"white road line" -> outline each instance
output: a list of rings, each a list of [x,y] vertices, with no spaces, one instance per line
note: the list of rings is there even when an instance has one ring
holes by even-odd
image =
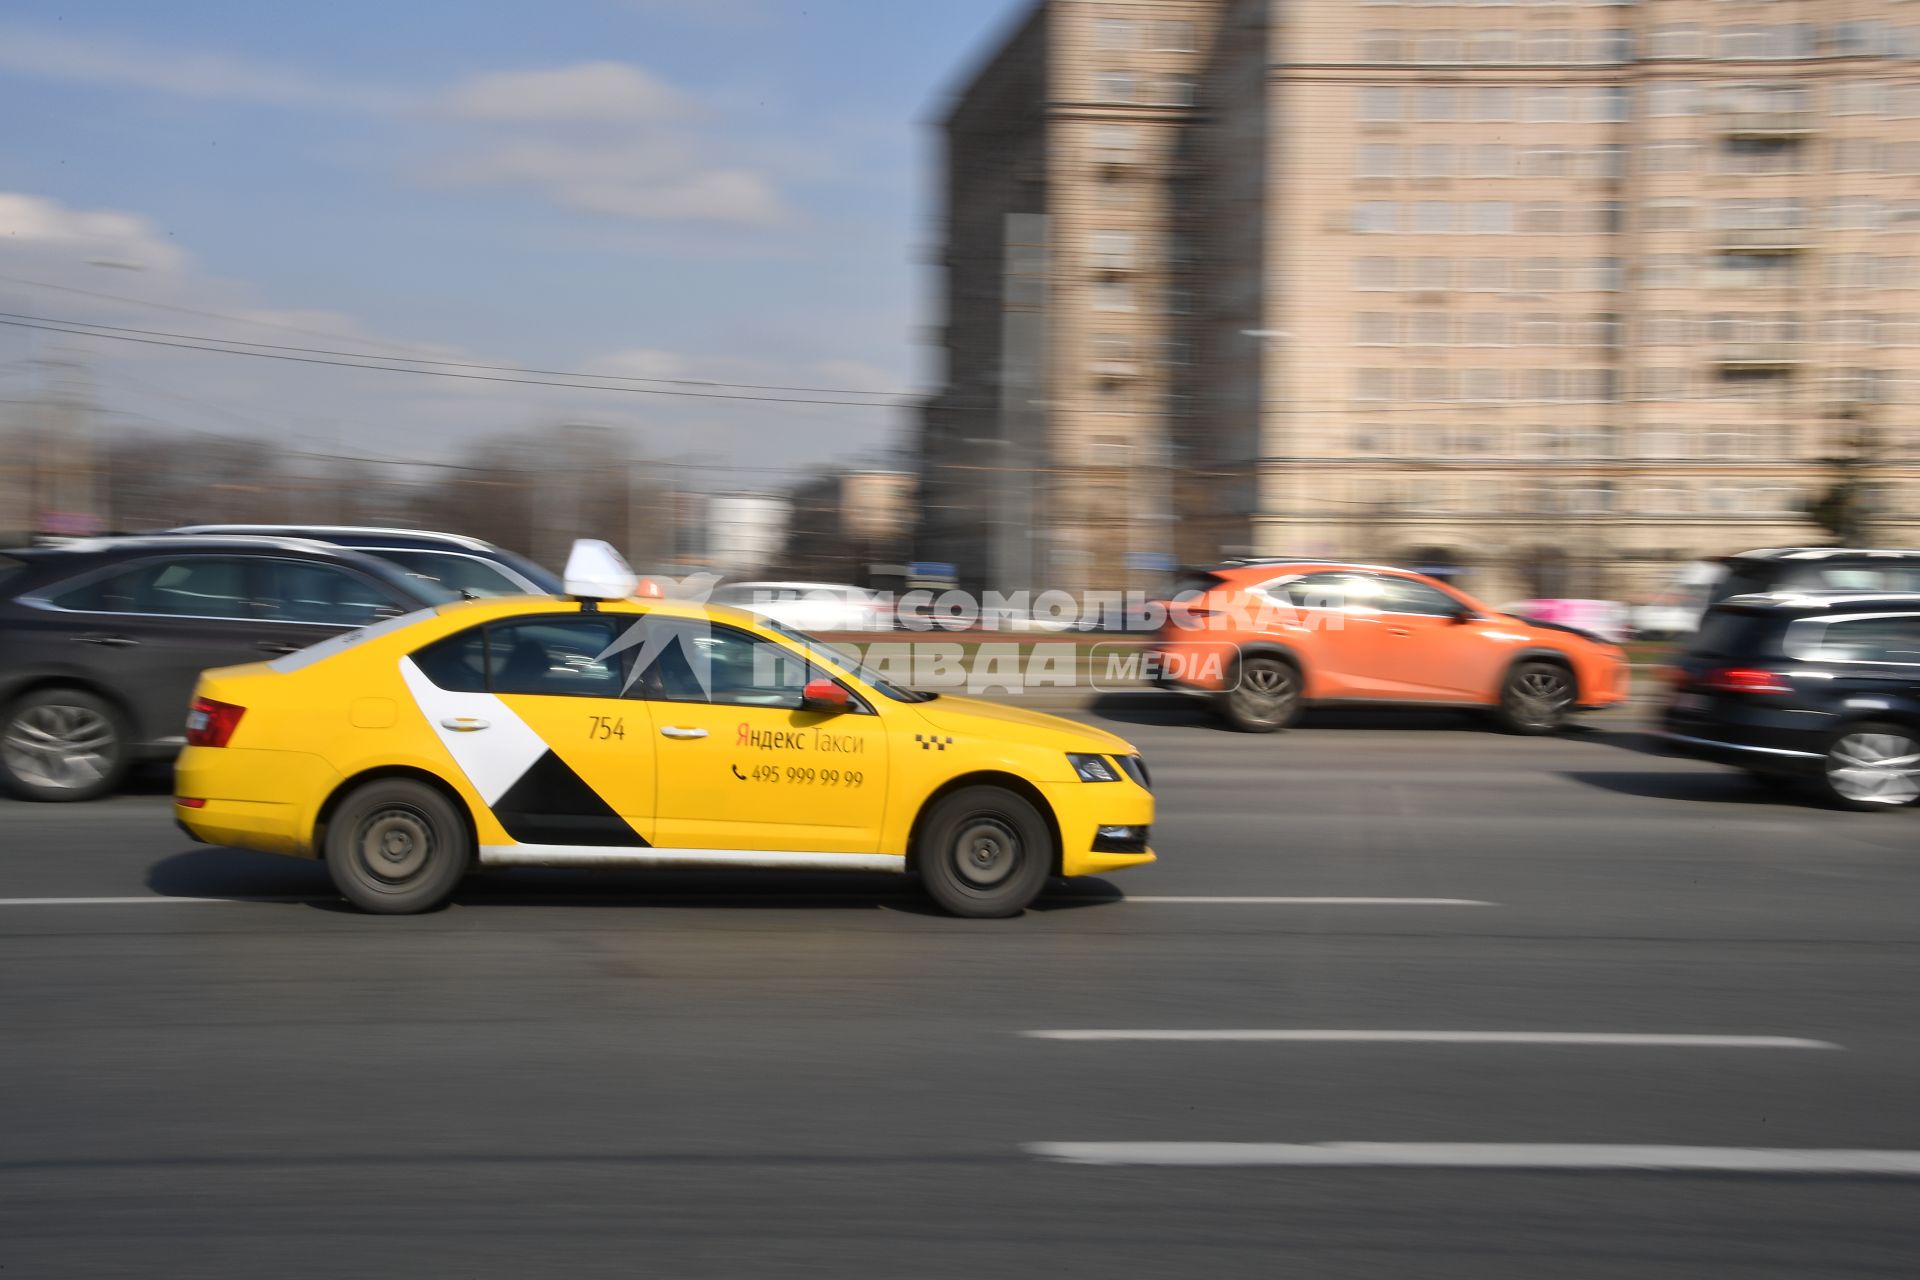
[[[1129,896],[1124,901],[1139,904],[1275,905],[1330,906],[1496,906],[1492,901],[1446,898],[1390,897],[1292,897],[1270,896]]]
[[[286,903],[298,903],[327,900],[321,895],[206,897],[139,895],[139,896],[14,898],[0,899],[0,907],[177,904]]]
[[[1645,1047],[1748,1048],[1838,1050],[1844,1047],[1833,1042],[1785,1036],[1641,1033],[1307,1029],[1144,1030],[1066,1029],[1025,1031],[1019,1034],[1028,1038],[1069,1041],[1278,1042],[1336,1043],[1341,1042],[1555,1045]]]
[[[1022,1150],[1041,1159],[1075,1164],[1112,1166],[1425,1168],[1513,1170],[1601,1170],[1803,1175],[1864,1175],[1920,1177],[1920,1150],[1814,1149],[1588,1144],[1444,1143],[1343,1142],[1307,1144],[1210,1142],[1025,1143]]]

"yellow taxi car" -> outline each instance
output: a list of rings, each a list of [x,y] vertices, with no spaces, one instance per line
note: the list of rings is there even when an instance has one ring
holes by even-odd
[[[1124,739],[1078,723],[1006,705],[901,689],[819,642],[743,610],[632,596],[634,578],[606,544],[580,545],[568,567],[569,598],[511,597],[452,604],[376,624],[267,663],[211,670],[200,677],[176,774],[175,817],[203,842],[325,860],[336,888],[359,908],[378,913],[415,913],[441,905],[473,866],[668,866],[911,871],[941,908],[971,918],[1018,914],[1053,876],[1083,876],[1150,862],[1153,800],[1140,756]]]

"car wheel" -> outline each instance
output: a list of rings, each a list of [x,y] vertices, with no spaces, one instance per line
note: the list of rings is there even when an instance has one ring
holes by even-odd
[[[926,817],[915,863],[926,891],[936,904],[952,915],[973,918],[995,918],[1017,915],[1037,897],[1053,870],[1055,852],[1048,824],[1030,802],[1013,792],[995,786],[969,786],[943,797]]]
[[[1920,742],[1913,731],[1887,723],[1864,723],[1848,727],[1835,736],[1826,753],[1820,780],[1828,800],[1843,807],[1870,812],[1913,805],[1920,797]]]
[[[1222,696],[1219,706],[1228,723],[1245,732],[1273,732],[1288,727],[1298,715],[1301,699],[1301,680],[1297,668],[1285,659],[1269,655],[1257,655],[1243,659],[1238,667],[1239,677],[1233,688]]]
[[[347,796],[327,824],[323,856],[337,890],[358,908],[377,914],[407,914],[429,911],[443,904],[467,872],[474,856],[467,824],[448,797],[427,785],[404,779],[384,779],[365,784]]]
[[[1557,663],[1545,661],[1525,661],[1515,665],[1504,682],[1497,714],[1500,725],[1511,733],[1530,735],[1550,734],[1561,728],[1566,722],[1576,700],[1576,689],[1572,673]]]
[[[111,704],[91,693],[69,687],[36,690],[16,700],[6,711],[0,735],[0,781],[21,798],[44,801],[75,801],[95,798],[116,789],[131,760],[125,721]]]

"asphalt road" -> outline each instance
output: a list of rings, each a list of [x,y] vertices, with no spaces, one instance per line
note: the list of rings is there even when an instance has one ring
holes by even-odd
[[[378,920],[341,909],[316,865],[194,846],[169,826],[163,786],[89,806],[0,808],[0,1272],[5,1275],[1098,1276],[1501,1277],[1910,1276],[1920,1271],[1920,1177],[1773,1172],[1774,1150],[1919,1152],[1920,831],[1912,816],[1829,813],[1713,768],[1651,754],[1627,712],[1559,740],[1510,739],[1445,716],[1334,717],[1275,738],[1246,738],[1130,698],[1103,713],[1147,752],[1161,801],[1157,867],[1063,888],[1020,920],[966,923],[931,914],[887,879],[516,872],[479,881],[432,917]],[[1517,1039],[1070,1039],[1028,1032],[1522,1033]],[[1593,1168],[1649,1146],[1760,1154],[1760,1173]],[[1234,1164],[1322,1158],[1314,1144],[1355,1142],[1407,1168]],[[1673,1041],[1533,1043],[1532,1033],[1650,1034]],[[1472,1168],[1516,1150],[1568,1166],[1556,1171]]]

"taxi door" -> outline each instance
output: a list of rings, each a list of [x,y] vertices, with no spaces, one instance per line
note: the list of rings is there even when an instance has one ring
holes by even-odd
[[[619,642],[640,621],[632,614],[574,614],[498,623],[487,627],[491,689],[494,695],[532,734],[521,754],[529,758],[489,807],[518,843],[558,846],[642,847],[654,838],[655,743],[647,703],[624,697],[631,652]],[[511,726],[481,725],[470,737],[506,739]]]
[[[654,845],[660,848],[839,853],[877,852],[885,804],[889,746],[884,715],[855,695],[851,709],[834,713],[801,709],[801,692],[809,677],[825,674],[802,653],[736,628],[696,620],[652,619],[645,648],[646,666],[634,690],[650,708],[657,785]]]

